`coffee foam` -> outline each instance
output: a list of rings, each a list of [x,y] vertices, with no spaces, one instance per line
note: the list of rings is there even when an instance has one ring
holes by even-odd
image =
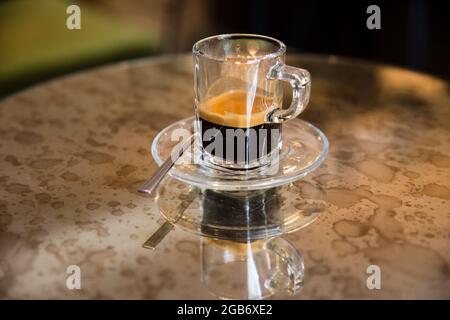
[[[258,95],[255,95],[253,99],[253,105],[247,109],[247,93],[244,91],[229,91],[209,99],[199,105],[199,114],[202,119],[218,125],[230,127],[244,128],[257,126],[266,123],[266,115],[272,103],[272,99]]]

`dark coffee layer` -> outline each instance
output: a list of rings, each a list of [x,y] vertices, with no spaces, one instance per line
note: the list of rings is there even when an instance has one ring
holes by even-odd
[[[210,190],[206,190],[203,194],[203,200],[202,233],[206,234],[212,237],[223,239],[231,239],[245,242],[249,239],[256,239],[264,237],[264,235],[274,235],[281,231],[281,227],[283,223],[283,217],[279,209],[281,205],[278,189],[274,188],[261,193],[252,193],[247,196],[236,196],[230,193],[223,193]]]
[[[238,128],[225,126],[221,126],[200,118],[200,122],[201,128],[203,149],[212,155],[234,163],[247,164],[267,155],[278,146],[279,139],[281,132],[281,124],[267,123],[248,128]]]

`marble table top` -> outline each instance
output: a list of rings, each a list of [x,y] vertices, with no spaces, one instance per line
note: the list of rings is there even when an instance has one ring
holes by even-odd
[[[214,298],[200,283],[199,240],[196,236],[175,228],[154,251],[142,248],[143,243],[162,221],[153,200],[137,193],[136,188],[157,168],[148,152],[150,142],[157,132],[172,122],[193,115],[192,61],[190,55],[178,55],[127,62],[77,73],[42,84],[0,101],[0,297],[4,299],[24,298],[55,299],[207,299]],[[309,69],[313,80],[310,106],[300,117],[322,129],[330,140],[330,152],[322,167],[295,185],[302,200],[314,197],[318,188],[322,189],[324,212],[312,225],[286,236],[305,256],[305,286],[295,299],[450,298],[450,84],[435,77],[393,67],[329,56],[289,55],[289,64]],[[81,290],[68,290],[66,285],[68,265],[78,265],[81,270]],[[368,265],[378,265],[381,270],[381,290],[369,290],[366,286]]]

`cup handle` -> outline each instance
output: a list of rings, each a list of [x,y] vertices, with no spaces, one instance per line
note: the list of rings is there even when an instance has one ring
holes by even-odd
[[[278,123],[295,118],[305,109],[309,101],[311,84],[311,79],[310,74],[307,70],[290,66],[283,63],[278,63],[269,70],[267,78],[271,80],[282,80],[290,83],[292,87],[292,101],[290,107],[287,109],[276,109],[269,114],[268,117],[269,122]]]
[[[280,238],[273,238],[266,243],[266,248],[278,256],[283,267],[277,269],[275,273],[270,278],[266,280],[265,287],[274,293],[281,292],[286,292],[291,295],[297,294],[303,286],[304,282],[304,260],[302,254],[287,240]]]

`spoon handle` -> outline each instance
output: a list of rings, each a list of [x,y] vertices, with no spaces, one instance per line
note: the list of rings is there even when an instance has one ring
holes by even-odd
[[[175,226],[171,223],[167,221],[165,221],[150,237],[143,245],[144,248],[151,249],[153,250],[157,248],[156,247],[164,238],[174,227]]]
[[[174,226],[182,217],[185,211],[195,199],[198,194],[198,189],[194,188],[189,191],[187,198],[176,208],[178,212],[176,218],[172,221],[166,221],[147,239],[143,245],[144,248],[154,250],[157,246],[174,227]]]
[[[171,156],[167,159],[149,179],[145,181],[143,185],[138,189],[139,192],[144,193],[151,195],[152,193],[175,163],[192,144],[194,140],[194,135],[192,134],[188,140],[182,145],[180,151],[174,156],[176,157]]]

